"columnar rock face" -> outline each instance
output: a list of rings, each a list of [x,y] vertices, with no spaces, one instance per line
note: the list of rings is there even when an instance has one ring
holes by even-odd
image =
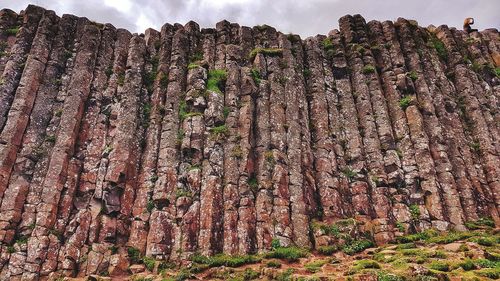
[[[268,26],[245,27],[222,20],[215,28],[201,28],[195,23],[164,25],[160,31],[150,29],[140,35],[70,15],[59,16],[34,5],[19,14],[6,9],[0,12],[0,280],[35,280],[56,273],[68,276],[81,276],[106,272],[118,275],[126,272],[132,251],[159,259],[183,261],[196,252],[206,255],[255,253],[268,250],[273,242],[313,248],[324,242],[312,229],[313,223],[330,223],[350,217],[362,222],[376,243],[386,243],[400,235],[430,228],[465,230],[465,223],[489,216],[499,225],[500,183],[500,78],[500,39],[496,28],[470,34],[445,26],[424,28],[409,20],[367,22],[359,15],[340,18],[340,30],[302,40],[296,35],[285,35]]]

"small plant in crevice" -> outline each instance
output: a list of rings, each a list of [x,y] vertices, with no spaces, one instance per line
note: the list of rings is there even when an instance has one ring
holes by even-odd
[[[281,244],[279,239],[275,238],[273,238],[271,242],[271,249],[276,249],[281,247]]]
[[[346,177],[349,181],[352,181],[357,174],[355,171],[348,167],[347,167],[343,169],[342,172]]]
[[[469,145],[472,150],[472,151],[478,155],[479,155],[481,151],[481,147],[479,142],[475,141],[476,142],[471,142]]]
[[[161,72],[160,76],[160,80],[159,84],[162,90],[166,90],[168,86],[169,80],[168,75],[166,73],[162,72]]]
[[[213,69],[215,70],[210,70],[208,73],[208,78],[207,82],[206,87],[207,90],[212,91],[219,94],[222,94],[222,90],[227,79],[227,71],[223,69]]]
[[[231,156],[237,158],[237,159],[241,159],[243,156],[243,152],[240,145],[238,145],[234,147],[231,151]]]
[[[250,189],[255,193],[258,191],[259,187],[258,181],[254,174],[248,178],[247,183]]]
[[[250,71],[251,76],[256,85],[260,84],[260,82],[262,78],[259,70],[255,68],[252,68]]]
[[[176,197],[177,199],[182,197],[186,197],[191,198],[193,195],[191,191],[190,190],[182,189],[184,188],[180,188],[176,189]]]
[[[411,71],[406,74],[408,78],[409,77],[412,81],[416,81],[418,79],[418,75],[416,71],[412,70],[414,71]]]
[[[177,133],[176,142],[177,146],[179,146],[180,147],[182,143],[183,139],[185,135],[185,133],[183,129],[179,129]]]
[[[228,119],[227,118],[229,115],[231,111],[231,108],[226,106],[224,106],[223,111],[223,115],[224,119]]]
[[[405,96],[399,100],[399,105],[401,109],[405,110],[409,107],[411,103],[413,98],[411,97],[413,96]]]
[[[156,183],[156,182],[158,179],[159,178],[157,174],[152,174],[149,179],[150,182],[152,183]]]
[[[53,144],[56,142],[56,136],[54,135],[48,135],[47,137],[46,135],[45,141],[46,141]]]
[[[418,205],[414,204],[413,204],[409,206],[409,209],[411,217],[414,220],[418,220],[420,217],[420,209]]]
[[[190,56],[189,61],[191,63],[195,63],[200,61],[203,60],[203,53],[198,51],[199,52],[196,52],[192,55]]]
[[[55,116],[57,117],[61,117],[63,112],[63,110],[61,109],[57,109],[54,113]]]
[[[146,208],[149,213],[153,212],[152,211],[155,207],[154,201],[150,200],[147,203]]]
[[[371,74],[376,72],[376,70],[374,66],[372,65],[367,65],[363,67],[362,72],[364,74]]]
[[[133,247],[129,247],[127,250],[128,256],[132,264],[142,263],[142,255],[139,249]]]
[[[312,73],[310,69],[306,68],[303,70],[303,75],[305,79],[308,79],[311,75]]]
[[[195,63],[190,63],[188,66],[188,70],[191,70],[196,68],[200,66],[199,64]]]
[[[448,53],[444,44],[435,34],[431,34],[429,42],[430,46],[434,48],[435,49],[437,53],[439,58],[444,61],[448,61]]]
[[[144,127],[148,127],[151,113],[152,108],[150,103],[144,103],[142,107],[142,115],[144,123]]]
[[[5,30],[4,33],[4,35],[9,36],[16,36],[18,33],[20,29],[20,27],[18,26],[16,27],[10,28]]]
[[[117,76],[117,83],[119,86],[123,86],[125,81],[125,72],[119,72]]]
[[[210,129],[210,131],[211,135],[219,139],[220,138],[224,138],[228,136],[229,132],[229,131],[226,125],[224,123],[223,125],[217,126]]]
[[[269,150],[264,153],[264,157],[267,163],[273,165],[276,163],[273,152],[272,150]]]

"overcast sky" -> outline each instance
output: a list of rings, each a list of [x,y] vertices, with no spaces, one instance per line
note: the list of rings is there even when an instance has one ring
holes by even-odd
[[[55,11],[60,15],[67,13],[88,17],[89,19],[104,23],[108,22],[117,27],[125,28],[133,32],[142,32],[149,27],[159,30],[164,23],[179,23],[184,24],[190,20],[194,20],[202,27],[214,27],[216,22],[224,19],[244,25],[249,26],[264,24],[270,25],[285,33],[293,32],[304,37],[320,34],[326,34],[331,30],[338,27],[338,19],[343,15],[360,13],[367,21],[374,20],[395,20],[399,17],[410,19],[416,19],[421,26],[445,24],[461,28],[464,17],[474,17],[476,22],[474,27],[479,29],[492,28],[500,29],[500,0],[339,0],[204,0],[49,0],[0,0],[0,8],[9,8],[18,12],[25,8],[30,2]]]

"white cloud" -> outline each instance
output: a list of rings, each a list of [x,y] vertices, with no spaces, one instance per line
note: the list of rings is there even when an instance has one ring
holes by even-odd
[[[446,24],[460,28],[464,18],[470,16],[476,19],[475,29],[500,28],[500,18],[497,13],[500,9],[500,0],[494,0],[417,0],[386,0],[382,1],[368,0],[134,0],[34,0],[39,5],[54,10],[59,14],[70,13],[80,16],[84,16],[100,22],[109,22],[118,27],[126,28],[133,32],[142,32],[149,27],[158,29],[165,23],[185,23],[191,20],[198,22],[201,27],[214,27],[217,22],[224,19],[244,25],[251,26],[259,24],[268,24],[285,33],[291,32],[299,34],[303,37],[319,34],[327,34],[330,30],[338,27],[338,19],[347,14],[362,14],[366,20],[395,20],[399,17],[417,20],[421,26]],[[18,12],[34,1],[24,0],[0,0],[0,6],[11,8]]]
[[[133,4],[130,0],[104,0],[104,4],[110,7],[112,7],[119,11],[123,13],[128,13],[131,11]]]

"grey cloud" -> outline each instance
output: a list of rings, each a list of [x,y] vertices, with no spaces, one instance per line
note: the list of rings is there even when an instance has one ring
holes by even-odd
[[[152,23],[154,29],[158,29],[165,23],[185,23],[192,19],[197,22],[203,27],[214,27],[216,22],[224,19],[244,25],[251,26],[259,24],[269,24],[286,33],[291,32],[299,34],[303,37],[319,34],[325,34],[338,26],[338,19],[347,14],[362,14],[366,20],[395,20],[399,17],[416,19],[422,26],[446,24],[460,28],[464,18],[471,16],[475,18],[476,22],[475,28],[483,29],[488,28],[500,28],[500,18],[497,13],[500,9],[500,0],[458,0],[454,1],[444,0],[388,0],[384,1],[366,0],[289,0],[258,0],[238,2],[233,1],[220,7],[214,1],[190,0],[150,0],[134,1],[130,13],[123,13],[112,7],[104,5],[103,1],[93,0],[40,0],[32,2],[46,8],[55,10],[58,14],[69,13],[87,17],[98,22],[109,22],[118,27],[122,27],[137,32],[143,32],[143,27],[137,25],[137,20],[141,15]],[[14,1],[0,0],[0,6],[9,8],[19,12],[27,6],[29,1],[20,0]]]

